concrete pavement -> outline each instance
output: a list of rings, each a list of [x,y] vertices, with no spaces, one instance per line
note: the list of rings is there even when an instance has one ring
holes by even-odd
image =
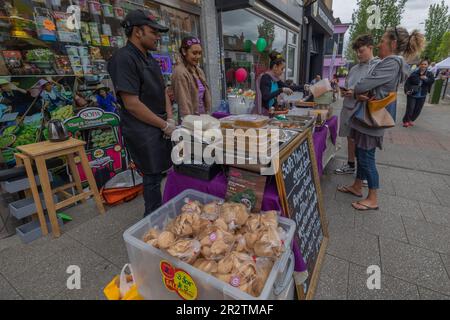
[[[322,182],[326,212],[329,222],[330,240],[315,299],[443,299],[450,300],[450,123],[450,103],[438,105],[426,105],[421,117],[414,128],[406,129],[401,126],[401,120],[397,127],[388,131],[385,140],[385,148],[376,155],[381,178],[380,212],[361,213],[352,209],[350,205],[355,198],[336,192],[336,188],[343,184],[351,184],[353,176],[335,176],[332,171],[346,161],[346,142],[341,140],[342,146],[337,158],[328,168]],[[367,289],[367,268],[373,265],[379,266],[381,270],[381,290],[371,290]],[[399,106],[400,121],[405,108],[405,97],[401,95]]]

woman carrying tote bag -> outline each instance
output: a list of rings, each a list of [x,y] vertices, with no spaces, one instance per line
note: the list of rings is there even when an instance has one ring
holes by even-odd
[[[413,31],[410,35],[405,28],[397,27],[386,30],[379,45],[379,56],[382,60],[371,69],[367,76],[356,85],[354,92],[359,104],[356,108],[364,113],[357,112],[351,122],[351,136],[356,145],[357,169],[357,176],[353,185],[339,187],[337,191],[351,194],[357,197],[363,198],[362,188],[364,179],[368,181],[369,189],[368,197],[364,200],[352,203],[353,208],[359,211],[379,210],[377,192],[379,185],[379,177],[376,165],[375,155],[377,148],[382,149],[383,140],[385,129],[395,125],[396,109],[396,96],[399,84],[405,81],[409,72],[409,66],[402,57],[408,58],[416,56],[424,47],[424,36],[417,31]]]

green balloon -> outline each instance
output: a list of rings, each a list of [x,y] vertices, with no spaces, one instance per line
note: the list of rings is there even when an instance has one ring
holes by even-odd
[[[251,40],[246,40],[244,43],[244,51],[248,53],[250,53],[252,49],[253,43]]]
[[[258,51],[262,53],[266,49],[267,45],[267,43],[266,39],[262,38],[259,38],[256,44],[256,46],[258,50]]]

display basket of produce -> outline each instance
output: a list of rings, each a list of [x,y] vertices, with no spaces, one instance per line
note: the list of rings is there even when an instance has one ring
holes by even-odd
[[[10,167],[14,166],[16,162],[14,154],[18,152],[17,151],[15,148],[5,148],[0,150],[1,154],[3,164],[4,163],[9,167]]]
[[[225,203],[219,198],[193,190],[186,190],[143,220],[125,231],[124,238],[138,289],[141,296],[149,300],[169,300],[173,299],[198,300],[264,300],[275,299],[289,288],[295,264],[291,248],[295,230],[295,222],[289,219],[280,217],[274,211],[261,214],[249,214],[245,205],[236,203]]]
[[[9,147],[13,145],[14,144],[16,140],[16,136],[12,134],[8,134],[0,136],[0,149],[4,149]]]

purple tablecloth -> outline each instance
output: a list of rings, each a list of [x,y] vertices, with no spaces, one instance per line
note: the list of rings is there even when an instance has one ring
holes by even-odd
[[[333,144],[336,144],[338,125],[338,116],[334,116],[326,122],[324,126],[320,128],[316,128],[315,132],[313,135],[313,141],[316,158],[318,169],[319,176],[322,177],[324,169],[323,166],[323,155],[326,150],[327,146],[327,141],[328,133],[329,131]]]
[[[228,182],[225,174],[221,173],[216,176],[212,181],[205,181],[183,175],[176,172],[172,169],[168,174],[163,197],[163,203],[166,203],[182,192],[188,189],[192,189],[219,197],[220,198],[225,198]],[[274,179],[269,177],[265,190],[262,206],[262,211],[267,211],[274,210],[282,212],[282,207]],[[307,270],[307,267],[297,243],[294,240],[293,245],[293,250],[295,258],[295,272],[303,272]]]
[[[193,189],[202,192],[224,199],[226,195],[227,187],[228,183],[227,178],[224,173],[220,173],[212,181],[205,181],[183,175],[171,170],[168,174],[163,197],[163,203],[166,203],[182,192],[188,189]],[[266,185],[262,206],[262,211],[269,211],[271,210],[282,211],[282,207],[274,179],[267,178],[274,181],[269,181]]]

